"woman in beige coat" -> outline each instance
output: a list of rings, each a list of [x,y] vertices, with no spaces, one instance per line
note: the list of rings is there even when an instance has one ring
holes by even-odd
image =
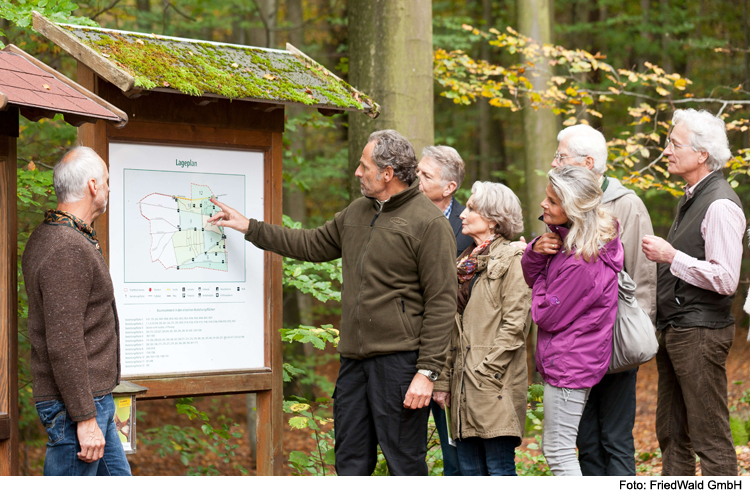
[[[473,238],[474,244],[467,248],[457,260],[458,287],[458,308],[446,365],[434,387],[433,400],[450,411],[452,436],[456,443],[461,475],[516,475],[514,458],[516,446],[520,444],[525,424],[527,386],[526,339],[530,324],[531,289],[526,285],[521,267],[523,250],[511,245],[511,239],[523,230],[521,207],[517,196],[503,184],[477,181],[472,188],[472,194],[461,217],[463,224],[462,233]]]

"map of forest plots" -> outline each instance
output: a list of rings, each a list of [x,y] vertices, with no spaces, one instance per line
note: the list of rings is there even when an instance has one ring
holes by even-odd
[[[151,244],[150,251],[152,262],[159,262],[167,269],[174,268],[178,270],[185,269],[202,268],[224,272],[229,271],[224,228],[207,223],[208,218],[219,210],[209,199],[216,196],[207,185],[191,184],[191,197],[153,193],[145,197],[138,203],[141,213],[150,223]]]

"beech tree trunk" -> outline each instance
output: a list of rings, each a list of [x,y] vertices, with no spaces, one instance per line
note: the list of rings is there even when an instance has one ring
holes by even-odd
[[[432,5],[429,0],[350,0],[348,4],[349,62],[349,80],[354,87],[372,97],[381,107],[380,116],[374,120],[359,112],[349,112],[349,170],[353,175],[368,137],[374,130],[395,129],[411,141],[419,158],[423,147],[434,144],[433,87]],[[361,196],[358,180],[352,177],[350,192],[352,199]]]
[[[548,181],[546,174],[549,170],[557,145],[556,139],[558,127],[557,117],[548,109],[534,110],[527,106],[523,111],[525,168],[526,182],[525,207],[526,226],[525,231],[528,241],[545,231],[545,225],[537,219],[541,213],[540,204],[546,196],[546,188]],[[551,43],[552,0],[517,0],[519,31],[539,43]],[[537,326],[533,324],[527,347],[527,364],[532,371],[532,381],[537,382],[541,381],[541,375],[536,371],[534,357],[537,339]],[[532,71],[528,77],[535,89],[545,89],[548,77],[542,72],[535,78]]]
[[[307,325],[314,325],[311,314],[312,306],[312,297],[296,290],[290,295],[295,299],[289,303],[285,302],[284,309],[285,322],[293,322],[292,320],[287,320],[287,308],[294,312],[292,318],[296,320],[290,326],[302,324]],[[287,0],[286,5],[288,22],[294,28],[289,31],[289,42],[297,48],[302,48],[304,43],[303,12],[302,0]],[[289,187],[284,193],[283,205],[285,213],[296,221],[300,222],[305,226],[307,218],[306,211],[306,197],[298,187]],[[300,129],[291,136],[290,148],[294,154],[300,152],[304,158],[305,146],[305,138],[304,129]],[[289,117],[299,116],[303,111],[302,107],[290,106],[287,108]],[[312,345],[308,344],[304,348],[308,354],[312,352]]]
[[[478,103],[479,113],[479,162],[478,179],[482,181],[486,181],[490,180],[493,165],[494,151],[493,146],[497,140],[493,138],[493,125],[491,107],[487,99],[480,99]],[[482,0],[482,16],[485,22],[484,29],[485,31],[494,26],[494,22],[492,4],[492,0]],[[480,57],[482,60],[489,61],[491,56],[491,46],[486,42],[481,44]]]
[[[527,234],[532,238],[544,232],[544,224],[537,220],[541,212],[539,204],[545,199],[545,192],[548,181],[546,176],[557,146],[556,138],[558,127],[557,117],[548,109],[533,110],[530,106],[522,110],[524,129],[524,144],[526,180],[525,209]],[[551,0],[517,0],[519,32],[541,43],[551,43]],[[548,76],[541,72],[538,77],[527,75],[535,89],[545,89]]]

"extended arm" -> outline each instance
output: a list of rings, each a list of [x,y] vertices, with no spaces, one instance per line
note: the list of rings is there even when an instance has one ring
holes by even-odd
[[[236,210],[212,198],[213,203],[220,207],[221,211],[210,218],[207,222],[222,226],[229,227],[245,234],[245,239],[261,249],[276,253],[283,256],[305,261],[318,262],[330,261],[341,257],[341,235],[346,209],[336,214],[333,220],[327,222],[322,226],[316,229],[291,229],[258,221],[254,219],[247,219]]]

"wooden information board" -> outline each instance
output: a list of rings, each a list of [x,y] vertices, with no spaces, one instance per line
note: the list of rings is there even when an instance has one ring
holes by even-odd
[[[249,102],[220,100],[202,106],[183,94],[153,93],[132,100],[79,62],[78,82],[128,114],[130,121],[122,130],[100,123],[79,127],[79,142],[94,149],[110,167],[110,207],[94,224],[113,276],[121,322],[121,359],[125,378],[149,389],[144,399],[254,392],[258,393],[258,474],[280,474],[282,465],[282,371],[280,331],[282,311],[281,258],[245,243],[241,233],[204,226],[203,214],[214,209],[201,207],[209,194],[267,222],[281,224],[283,108]],[[153,244],[154,237],[167,236],[165,229],[175,225],[186,230],[168,243]],[[233,318],[227,305],[243,312]],[[174,245],[189,247],[175,252]],[[151,228],[151,219],[162,223]],[[197,260],[204,268],[194,267]]]

